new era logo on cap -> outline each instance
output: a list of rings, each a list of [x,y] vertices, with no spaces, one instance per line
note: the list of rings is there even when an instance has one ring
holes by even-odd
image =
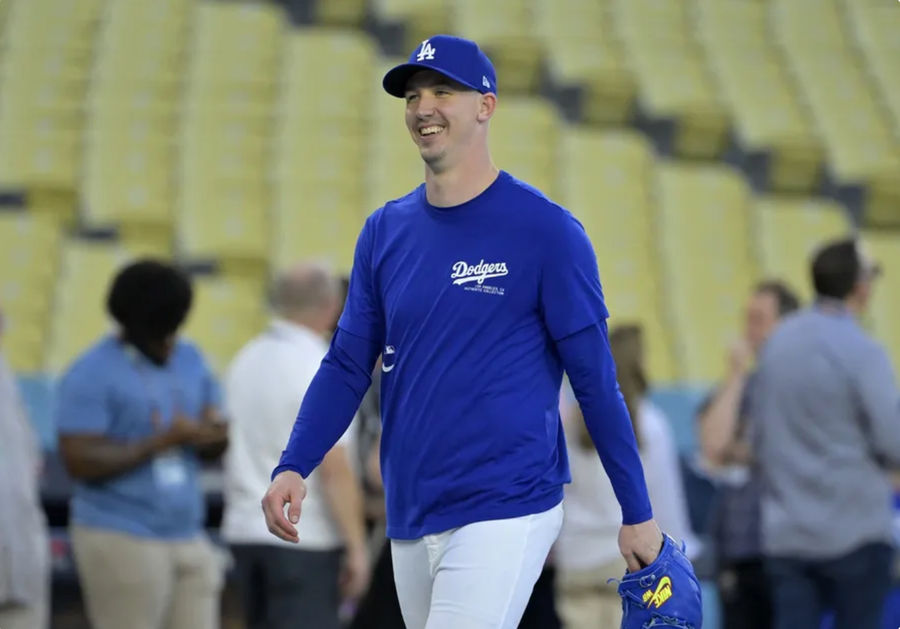
[[[391,95],[402,98],[408,81],[412,75],[421,70],[433,70],[480,93],[497,92],[496,72],[490,60],[474,41],[447,35],[436,35],[423,41],[411,54],[407,63],[399,65],[389,71],[383,79],[383,87]]]

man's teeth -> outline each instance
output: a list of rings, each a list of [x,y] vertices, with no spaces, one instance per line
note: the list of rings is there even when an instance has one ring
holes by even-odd
[[[420,133],[424,136],[430,135],[438,133],[443,130],[441,126],[432,126],[421,129]]]

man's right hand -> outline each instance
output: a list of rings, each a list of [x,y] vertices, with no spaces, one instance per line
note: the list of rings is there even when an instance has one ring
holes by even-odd
[[[268,529],[272,534],[286,541],[297,543],[299,539],[295,525],[299,521],[301,510],[301,503],[307,493],[305,482],[301,475],[293,471],[285,471],[278,474],[272,482],[261,502]],[[284,516],[284,505],[289,505],[288,516],[290,520]]]

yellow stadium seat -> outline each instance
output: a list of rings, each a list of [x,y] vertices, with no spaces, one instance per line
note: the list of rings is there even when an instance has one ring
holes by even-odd
[[[639,322],[648,336],[648,368],[654,381],[673,381],[676,376],[671,349],[671,340],[663,325],[656,278],[657,260],[654,251],[649,213],[653,166],[653,150],[644,137],[633,131],[602,131],[581,126],[574,126],[565,130],[561,147],[559,173],[560,200],[583,224],[596,252],[604,292],[611,314],[610,325]]]
[[[526,181],[551,196],[555,195],[556,169],[558,163],[559,123],[557,112],[547,101],[536,98],[511,96],[499,101],[496,113],[492,119],[489,134],[492,155],[497,166]]]
[[[9,68],[16,68],[19,72],[30,75],[53,77],[62,77],[82,75],[87,75],[90,71],[94,59],[93,52],[90,48],[65,50],[57,49],[46,49],[8,48],[4,56],[4,65]]]
[[[826,241],[849,235],[852,227],[845,210],[835,202],[822,200],[798,200],[790,198],[764,197],[757,201],[754,214],[754,242],[762,276],[784,280],[798,294],[810,299],[812,293],[809,266],[813,252]]]
[[[40,322],[35,322],[29,317],[21,317],[14,314],[5,317],[7,328],[4,335],[4,356],[13,370],[19,374],[37,373],[42,370],[44,362],[44,354],[47,334],[45,325]]]
[[[106,25],[115,29],[143,24],[152,25],[157,36],[165,36],[165,33],[157,32],[155,27],[165,25],[170,29],[183,28],[191,18],[194,5],[193,0],[176,0],[171,2],[162,1],[146,2],[114,2],[107,5],[104,17]]]
[[[51,277],[55,269],[61,235],[61,224],[52,214],[8,211],[0,213],[0,278],[20,280],[30,285],[41,286]]]
[[[613,24],[624,45],[625,56],[635,77],[639,104],[643,114],[652,120],[676,122],[672,147],[676,154],[689,157],[710,158],[719,155],[725,147],[729,123],[727,112],[721,102],[698,48],[684,2],[652,2],[648,0],[616,0],[612,5]]]
[[[263,329],[265,322],[265,293],[260,284],[247,278],[222,275],[210,276],[197,276],[193,281],[195,296],[182,336],[196,343],[200,348],[213,371],[222,375],[230,362],[239,349]]]
[[[881,264],[883,275],[875,283],[870,307],[869,318],[874,335],[880,342],[885,343],[891,356],[895,372],[900,372],[900,327],[896,324],[900,316],[900,295],[895,288],[900,280],[900,237],[896,232],[880,231],[866,231],[862,233],[862,240],[871,254]]]
[[[283,267],[299,259],[316,258],[327,262],[340,272],[348,273],[352,265],[355,244],[365,219],[365,214],[353,208],[339,208],[340,198],[337,191],[332,190],[330,196],[328,191],[321,191],[313,202],[276,210],[274,228],[274,266]]]
[[[129,104],[135,109],[170,105],[179,101],[182,97],[183,87],[175,77],[143,78],[95,75],[95,80],[91,89],[90,104],[113,103],[124,105]]]
[[[237,45],[249,47],[251,43],[262,42],[269,44],[281,35],[286,22],[282,8],[276,5],[265,3],[237,3],[203,2],[196,5],[194,21],[198,39],[232,38]]]
[[[285,61],[281,77],[284,84],[283,101],[289,112],[295,101],[311,100],[325,112],[333,108],[350,107],[350,111],[360,113],[354,102],[355,98],[368,98],[374,87],[372,80],[376,51],[372,40],[358,31],[318,27],[313,27],[288,35],[285,49]],[[341,94],[340,98],[323,98],[323,94],[329,96],[332,92]],[[323,58],[330,59],[328,64],[320,63]]]
[[[128,253],[115,243],[96,241],[70,240],[64,244],[54,309],[51,319],[51,331],[46,366],[52,373],[61,373],[73,359],[113,327],[105,311],[105,300],[109,284],[117,270],[131,259]]]
[[[177,230],[179,250],[186,258],[206,261],[227,260],[244,263],[257,267],[266,265],[269,245],[269,226],[266,206],[244,203],[242,199],[222,194],[207,197],[207,203],[202,205],[185,204],[178,218]]]
[[[658,167],[657,189],[659,197],[657,212],[657,235],[662,271],[660,275],[669,324],[673,325],[674,342],[680,375],[688,381],[709,382],[719,378],[722,366],[722,354],[738,333],[743,305],[757,273],[751,257],[751,249],[746,235],[749,231],[748,191],[742,178],[732,169],[720,165],[703,166],[669,163]]]
[[[713,0],[703,0],[698,3],[698,38],[705,52],[707,62],[724,101],[734,118],[736,140],[742,149],[751,153],[765,153],[769,155],[768,185],[775,190],[798,192],[811,192],[818,186],[824,160],[824,152],[800,103],[795,88],[773,43],[769,38],[767,27],[767,4],[751,2],[717,2]]]
[[[330,0],[330,2],[316,3],[316,22],[322,24],[348,26],[361,26],[366,16],[367,4],[366,0]]]
[[[134,50],[99,49],[96,63],[93,69],[93,75],[99,83],[106,82],[115,85],[120,83],[156,81],[179,84],[183,78],[181,69],[187,62],[186,52],[177,48],[165,47],[157,49],[143,48],[136,44]]]
[[[182,124],[186,132],[203,136],[222,134],[237,138],[244,135],[269,137],[273,121],[271,109],[267,106],[224,106],[208,103],[195,105],[187,102],[183,110]]]
[[[55,0],[27,0],[13,2],[9,16],[10,21],[20,19],[30,23],[45,23],[58,21],[71,24],[94,23],[100,18],[105,0],[73,0],[66,2],[59,2]]]
[[[6,46],[15,50],[28,50],[34,53],[39,51],[54,50],[71,54],[77,54],[81,55],[90,51],[91,41],[94,32],[95,24],[91,22],[81,22],[58,19],[23,18],[19,16],[13,16],[8,25],[4,38]]]
[[[175,251],[173,233],[174,229],[171,224],[158,223],[130,222],[120,222],[117,228],[116,232],[122,247],[135,257],[151,257],[168,260],[172,258]]]
[[[775,36],[784,49],[786,58],[801,87],[817,125],[821,131],[828,157],[829,174],[838,188],[862,186],[865,190],[863,205],[865,218],[873,224],[900,224],[895,209],[900,199],[900,180],[896,177],[900,164],[900,142],[895,119],[888,113],[892,108],[889,100],[883,98],[892,91],[880,88],[880,65],[871,63],[865,52],[876,35],[874,30],[858,24],[861,8],[841,10],[835,1],[815,3],[778,0],[772,4],[771,13]],[[859,39],[864,53],[861,57],[854,48],[854,35]],[[888,85],[897,84],[896,73],[888,70]],[[810,10],[815,10],[816,20],[808,20]],[[860,60],[869,62],[868,68],[861,65]]]
[[[625,61],[624,55],[620,47],[611,37],[592,39],[576,39],[565,36],[546,41],[550,71],[560,85],[579,86],[585,91],[581,104],[580,118],[586,123],[623,125],[629,121],[632,115],[636,89],[634,78]]]
[[[498,89],[500,93],[531,93],[536,91],[539,84],[543,47],[535,31],[532,14],[527,3],[510,0],[496,0],[486,3],[476,0],[461,0],[451,4],[451,18],[454,31],[478,42],[494,63],[498,79]]]
[[[88,224],[94,226],[112,226],[135,225],[146,229],[151,226],[170,226],[172,222],[172,204],[173,192],[171,180],[166,178],[152,179],[142,175],[125,172],[113,177],[92,173],[85,178],[83,185],[83,205],[82,218]]]
[[[3,139],[3,145],[0,149],[0,183],[12,186],[44,186],[74,189],[77,180],[81,153],[77,137],[73,138],[67,135],[58,134],[49,138],[21,136],[8,136]]]

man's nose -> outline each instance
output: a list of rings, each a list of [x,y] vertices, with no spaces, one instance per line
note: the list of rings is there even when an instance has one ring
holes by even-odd
[[[416,115],[419,120],[425,119],[431,116],[434,112],[434,101],[433,97],[426,95],[421,95],[418,100],[418,106],[416,111]]]

